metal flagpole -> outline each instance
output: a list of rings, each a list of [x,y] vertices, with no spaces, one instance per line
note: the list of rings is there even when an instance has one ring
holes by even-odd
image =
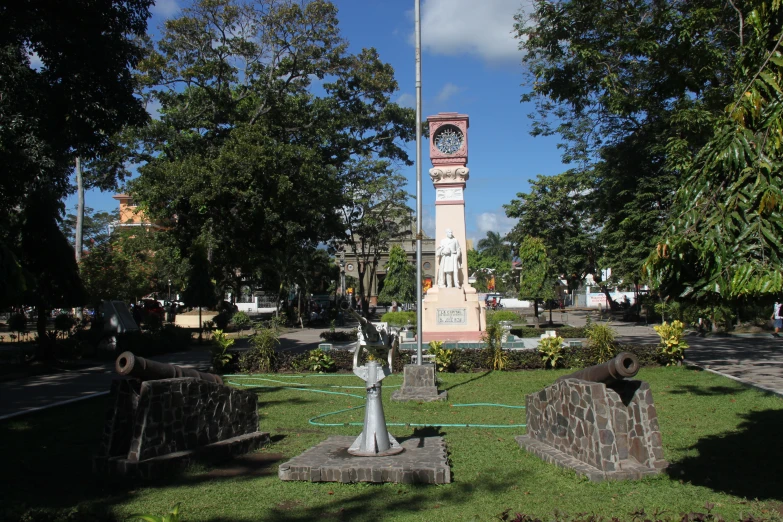
[[[422,303],[422,239],[423,235],[422,226],[422,154],[421,150],[422,144],[422,130],[421,126],[422,118],[421,71],[421,38],[420,15],[420,0],[415,0],[415,42],[416,64],[416,192],[417,217],[416,224],[417,229],[416,242],[416,257],[417,325],[417,365],[422,365],[423,308]]]

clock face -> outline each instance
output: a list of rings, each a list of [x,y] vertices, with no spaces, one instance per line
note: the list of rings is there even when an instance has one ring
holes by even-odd
[[[464,142],[464,136],[461,130],[452,125],[444,125],[434,134],[433,141],[435,146],[442,154],[454,154],[461,148]]]
[[[354,267],[355,266],[351,263],[348,263],[346,266],[347,271],[353,271]]]

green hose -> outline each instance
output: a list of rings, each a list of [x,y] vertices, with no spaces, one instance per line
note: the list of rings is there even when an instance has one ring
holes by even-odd
[[[390,423],[385,424],[391,427],[443,427],[476,428],[498,428],[502,429],[526,427],[526,424],[495,425],[491,424],[441,424],[419,423]],[[258,388],[281,389],[288,389],[309,392],[348,396],[366,400],[367,397],[349,393],[324,390],[303,388],[299,387],[308,385],[296,384],[292,386],[273,386],[253,384],[243,384],[228,380],[228,383],[237,386]],[[352,426],[363,426],[363,423],[357,422],[333,423],[321,423],[316,420],[365,407],[365,403],[358,406],[318,415],[309,419],[308,423],[315,426],[331,427]],[[471,404],[452,404],[451,407],[498,407],[516,409],[525,409],[525,406],[519,406],[489,403],[473,403]],[[256,380],[261,380],[275,382],[282,384],[289,384],[284,382],[258,377],[252,377]],[[227,378],[233,376],[247,378],[245,375],[226,375]],[[362,386],[350,387],[346,386],[343,388],[365,388]]]

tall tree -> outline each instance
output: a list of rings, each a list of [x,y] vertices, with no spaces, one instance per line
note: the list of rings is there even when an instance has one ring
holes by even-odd
[[[97,211],[89,207],[85,207],[84,211],[83,232],[83,243],[87,251],[107,241],[110,237],[110,225],[119,220],[119,213],[117,210],[107,211]],[[76,213],[68,212],[65,216],[60,225],[61,230],[71,244],[75,244],[75,232],[77,217]]]
[[[737,57],[736,52],[749,30],[739,22],[736,4],[743,8],[746,2],[726,2],[722,0],[678,0],[665,2],[597,0],[534,1],[530,13],[519,13],[516,26],[529,76],[529,90],[522,100],[536,102],[537,109],[533,129],[533,135],[561,135],[565,162],[573,162],[590,189],[586,196],[596,225],[601,227],[600,240],[606,247],[604,257],[608,266],[626,280],[638,280],[642,263],[661,235],[685,167],[710,136],[714,120],[732,99],[732,78]]]
[[[491,231],[487,231],[486,237],[479,240],[476,248],[484,254],[499,260],[510,260],[512,256],[512,248],[498,232]]]
[[[183,246],[199,241],[211,247],[213,267],[222,274],[253,272],[289,245],[325,241],[342,231],[336,211],[344,202],[344,165],[353,157],[374,153],[396,161],[409,161],[401,143],[411,139],[414,129],[413,112],[389,101],[397,88],[392,68],[381,61],[373,48],[351,55],[346,52],[347,44],[339,37],[335,7],[326,1],[294,2],[227,0],[195,0],[181,15],[166,22],[161,39],[149,45],[149,55],[140,66],[138,80],[145,88],[145,95],[161,104],[161,117],[140,132],[124,137],[131,159],[140,164],[138,177],[129,188],[152,219],[176,219],[171,228]],[[324,82],[313,89],[313,81]]]
[[[405,251],[400,245],[393,245],[389,252],[389,257],[386,267],[386,276],[384,280],[384,284],[378,296],[379,301],[389,303],[387,302],[396,301],[400,303],[411,303],[416,301],[416,269],[414,265],[409,262]]]
[[[74,292],[64,292],[65,285],[48,288],[46,279],[38,277],[28,285],[32,296],[50,294],[38,303],[45,308],[62,301],[54,295],[78,295],[76,265],[55,258],[61,253],[60,233],[50,228],[61,212],[61,200],[70,190],[69,178],[76,154],[91,159],[109,154],[113,147],[110,136],[127,125],[142,125],[148,117],[140,100],[134,96],[131,69],[136,66],[143,52],[136,39],[145,34],[151,0],[99,0],[66,6],[44,0],[24,0],[2,4],[0,19],[0,243],[11,249],[32,276],[46,274],[49,262],[61,263],[56,276],[66,278]],[[109,171],[100,182],[104,185],[113,185],[117,171]],[[34,219],[41,220],[42,229],[26,226]],[[53,249],[31,248],[37,241]],[[87,187],[98,182],[92,177],[87,177]],[[35,218],[30,214],[33,207],[41,214]]]
[[[783,292],[783,275],[780,268],[783,261],[783,184],[780,173],[783,163],[783,93],[780,86],[783,81],[783,13],[778,2],[751,1],[740,4],[738,11],[748,32],[738,51],[732,102],[716,122],[712,138],[702,149],[687,169],[684,183],[677,192],[675,211],[664,237],[648,260],[647,268],[665,294],[703,301],[732,300]]]
[[[527,236],[521,242],[519,252],[519,267],[520,274],[519,287],[519,298],[533,300],[537,329],[540,325],[538,307],[541,302],[554,298],[557,279],[550,260],[544,242],[538,238]]]
[[[528,235],[534,234],[542,240],[558,275],[566,280],[570,289],[576,289],[588,274],[596,274],[601,253],[597,238],[598,230],[586,205],[585,197],[588,190],[577,172],[572,170],[555,176],[538,176],[536,180],[530,180],[530,193],[520,193],[508,204],[504,206],[507,216],[520,219],[508,236],[517,249]]]
[[[189,261],[190,266],[187,277],[187,282],[183,294],[183,300],[187,306],[194,307],[198,307],[199,317],[199,340],[201,340],[203,331],[202,314],[202,307],[213,307],[218,300],[215,290],[215,286],[211,274],[211,269],[205,248],[200,245],[195,245],[190,254]]]
[[[381,255],[388,250],[390,241],[397,238],[409,228],[405,226],[410,218],[410,209],[405,205],[408,195],[403,189],[407,181],[405,177],[393,171],[388,162],[364,158],[350,164],[346,175],[347,185],[344,204],[339,211],[345,231],[344,235],[337,236],[336,242],[349,246],[358,271],[358,291],[354,294],[362,299],[363,314],[368,314],[370,295]]]

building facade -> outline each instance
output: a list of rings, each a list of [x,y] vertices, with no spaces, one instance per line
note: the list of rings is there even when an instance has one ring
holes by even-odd
[[[400,238],[389,242],[387,250],[381,253],[375,276],[371,277],[369,268],[364,274],[364,288],[370,288],[369,301],[371,306],[377,306],[377,296],[383,287],[383,283],[386,276],[386,268],[389,258],[389,252],[393,246],[400,246],[405,252],[410,263],[415,266],[416,260],[416,253],[415,220],[412,220],[404,230]],[[435,239],[425,235],[422,240],[422,283],[424,292],[436,282],[436,248]],[[358,280],[359,270],[356,254],[351,245],[344,243],[342,253],[338,255],[336,260],[339,264],[344,258],[344,275]],[[347,285],[346,293],[358,297],[358,288],[351,288]]]

